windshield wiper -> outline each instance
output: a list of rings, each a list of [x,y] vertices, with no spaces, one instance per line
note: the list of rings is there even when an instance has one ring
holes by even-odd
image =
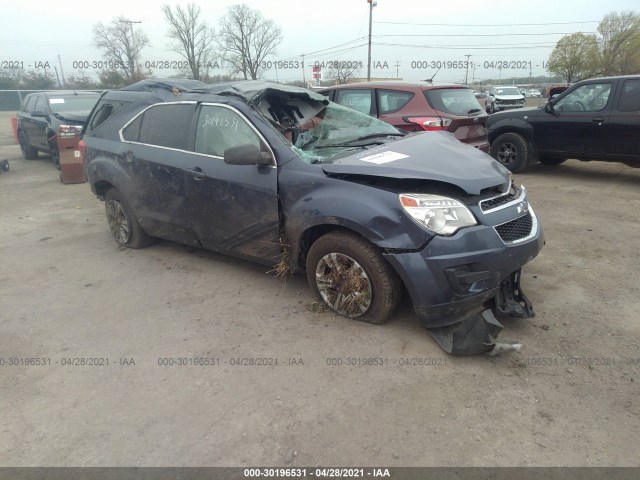
[[[353,149],[358,148],[365,149],[365,145],[361,145],[341,144],[325,144],[321,145],[318,145],[314,146],[313,150],[316,150],[326,148],[332,148],[347,147]]]
[[[399,136],[403,137],[407,134],[403,133],[377,133],[375,134],[371,134],[359,137],[355,139],[343,142],[343,146],[351,145],[368,140],[392,136]],[[381,144],[385,142],[366,142],[368,143],[363,143],[357,146],[365,146],[375,144]]]

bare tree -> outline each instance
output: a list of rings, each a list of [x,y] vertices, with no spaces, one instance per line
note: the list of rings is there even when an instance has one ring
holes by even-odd
[[[243,75],[245,79],[257,79],[260,73],[265,69],[263,63],[267,57],[276,53],[276,48],[282,40],[281,30],[273,21],[265,18],[260,11],[254,10],[243,4],[230,6],[227,12],[220,21],[220,46],[223,52],[222,58],[232,65],[232,76],[238,73]]]
[[[341,62],[337,61],[333,63],[333,68],[328,69],[326,74],[327,78],[335,80],[335,84],[342,84],[349,83],[351,79],[357,78],[360,74],[360,69],[356,66],[357,62]]]
[[[603,75],[637,73],[640,68],[640,14],[630,11],[618,13],[614,11],[606,15],[597,27],[601,36],[600,49],[600,61]]]
[[[597,64],[597,41],[595,35],[589,35],[582,33],[575,33],[564,37],[559,40],[551,53],[548,64],[548,68],[549,72],[563,76],[568,84],[588,77],[598,73],[599,68]]]
[[[133,31],[129,22],[125,17],[119,17],[113,19],[110,24],[106,25],[99,23],[95,25],[93,29],[94,37],[94,45],[105,52],[105,56],[108,61],[113,62],[113,69],[121,71],[128,80],[134,80],[138,77],[136,73],[137,69],[136,61],[142,49],[149,44],[149,40],[145,32],[138,28]]]
[[[201,8],[191,2],[183,9],[180,5],[176,5],[173,10],[167,3],[161,7],[169,26],[168,36],[176,41],[169,45],[170,49],[182,56],[188,62],[192,79],[201,80],[201,72],[206,70],[206,65],[213,55],[211,46],[214,39],[214,31],[205,21],[200,19]]]

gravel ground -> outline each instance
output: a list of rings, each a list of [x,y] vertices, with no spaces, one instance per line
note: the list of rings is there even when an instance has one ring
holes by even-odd
[[[12,169],[0,178],[0,466],[220,466],[224,465],[541,466],[639,466],[637,451],[640,437],[640,311],[638,235],[640,220],[640,171],[623,165],[569,161],[558,167],[534,166],[516,178],[526,185],[548,241],[541,254],[523,269],[523,289],[535,305],[537,316],[529,321],[506,319],[502,338],[524,342],[522,352],[498,357],[459,358],[446,355],[421,327],[406,301],[387,325],[371,326],[317,311],[303,275],[282,282],[261,266],[164,241],[142,250],[119,249],[108,232],[102,204],[92,195],[87,184],[62,185],[49,159],[23,161],[8,132],[8,114],[0,115],[0,159],[9,158]],[[158,364],[181,357],[207,359],[212,365],[165,366]],[[350,359],[382,359],[382,365],[347,365]]]

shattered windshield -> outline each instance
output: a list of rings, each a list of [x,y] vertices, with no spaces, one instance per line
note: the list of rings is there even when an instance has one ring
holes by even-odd
[[[331,103],[310,120],[299,125],[297,134],[291,140],[294,151],[304,160],[311,163],[323,162],[327,159],[347,150],[360,150],[373,145],[377,145],[404,135],[394,127],[373,117],[335,103]]]
[[[331,102],[322,102],[311,99],[292,98],[288,99],[271,97],[262,102],[259,109],[273,119],[272,124],[291,145],[292,150],[307,163],[321,163],[343,152],[360,150],[399,138],[405,135],[391,125],[347,107]]]

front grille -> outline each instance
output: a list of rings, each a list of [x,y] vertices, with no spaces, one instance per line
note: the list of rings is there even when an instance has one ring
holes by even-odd
[[[486,200],[480,202],[481,211],[485,212],[506,204],[517,199],[520,196],[521,190],[513,185],[509,192],[501,196]]]
[[[505,243],[513,242],[526,237],[531,233],[533,225],[532,215],[528,212],[526,214],[506,223],[494,227],[501,238]]]
[[[519,100],[499,100],[499,103],[502,105],[516,105],[520,103]]]

